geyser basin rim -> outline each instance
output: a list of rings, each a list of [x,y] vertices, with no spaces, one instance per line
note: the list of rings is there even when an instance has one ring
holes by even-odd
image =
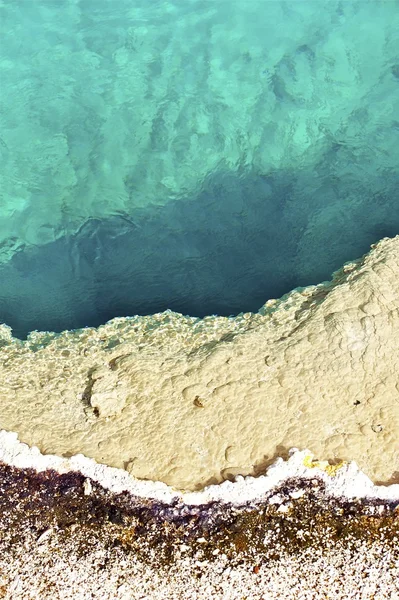
[[[260,500],[285,481],[290,479],[303,480],[321,479],[326,487],[326,493],[333,497],[350,499],[355,498],[395,501],[399,500],[399,483],[388,486],[377,486],[361,471],[354,462],[343,463],[334,467],[325,462],[314,461],[312,453],[308,450],[290,449],[290,458],[286,461],[279,457],[267,470],[265,474],[255,478],[250,476],[245,477],[237,476],[235,482],[225,481],[217,485],[211,485],[198,492],[190,492],[178,491],[163,483],[136,479],[123,470],[101,464],[81,454],[66,459],[58,456],[41,454],[37,447],[31,447],[19,441],[17,433],[0,430],[0,462],[21,469],[33,469],[37,471],[53,470],[60,474],[71,472],[78,472],[116,494],[126,491],[138,498],[150,498],[166,503],[178,502],[189,505],[201,505],[213,502],[243,504]],[[273,498],[271,502],[278,503],[278,498]],[[90,489],[89,482],[86,489]]]
[[[45,334],[33,334],[29,343],[13,339],[8,328],[3,328],[5,338],[0,349],[0,375],[3,399],[1,429],[18,432],[20,440],[48,454],[70,456],[81,453],[101,463],[127,470],[136,478],[163,481],[174,488],[196,490],[238,475],[258,475],[278,456],[285,456],[289,447],[310,448],[316,456],[337,460],[354,460],[375,483],[396,483],[397,450],[392,441],[398,437],[399,422],[395,373],[399,371],[399,314],[399,237],[380,241],[367,255],[337,271],[332,282],[294,291],[258,312],[231,318],[190,319],[174,313],[115,320],[99,328],[64,333],[47,339]]]

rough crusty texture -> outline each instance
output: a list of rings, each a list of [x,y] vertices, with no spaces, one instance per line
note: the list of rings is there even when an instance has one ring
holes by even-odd
[[[110,553],[95,545],[91,554],[81,557],[69,552],[69,548],[58,549],[43,547],[28,554],[18,547],[19,552],[12,566],[6,562],[7,557],[0,558],[6,569],[0,575],[0,597],[6,600],[141,600],[378,600],[397,600],[399,596],[398,580],[399,576],[399,560],[393,560],[382,544],[358,544],[356,551],[351,553],[338,547],[327,555],[319,551],[304,553],[298,557],[287,556],[254,572],[251,563],[232,568],[222,559],[209,565],[205,560],[199,567],[196,561],[183,561],[167,571],[152,568],[144,563],[124,560],[117,552]]]
[[[9,330],[3,326],[0,354],[0,428],[18,432],[20,440],[51,454],[66,455],[81,453],[110,465],[125,468],[137,477],[163,481],[178,488],[195,489],[235,474],[255,474],[290,447],[309,448],[320,459],[354,459],[362,470],[375,481],[398,482],[399,390],[399,237],[381,240],[369,254],[339,270],[331,282],[294,291],[278,301],[269,301],[257,315],[251,313],[232,318],[210,317],[200,320],[168,312],[148,317],[117,319],[102,327],[55,335],[34,334],[24,343],[12,338]]]
[[[7,600],[136,600],[223,600],[300,600],[395,599],[399,593],[399,500],[386,501],[362,498],[349,499],[329,496],[321,478],[287,480],[255,501],[243,504],[215,503],[193,506],[179,502],[166,504],[154,499],[137,498],[126,491],[116,494],[77,472],[58,473],[53,470],[20,469],[0,463],[0,489],[7,489],[7,494],[0,495],[0,598]]]

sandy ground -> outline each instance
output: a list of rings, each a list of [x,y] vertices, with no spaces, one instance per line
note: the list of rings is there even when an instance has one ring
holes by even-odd
[[[0,597],[9,600],[29,600],[33,599],[54,600],[139,600],[205,600],[210,598],[232,600],[323,600],[327,599],[342,600],[356,599],[393,600],[399,597],[399,560],[381,546],[359,545],[355,552],[349,552],[344,549],[335,549],[326,554],[314,552],[295,557],[287,557],[271,564],[261,566],[256,574],[251,563],[231,568],[224,560],[210,564],[187,560],[164,572],[118,556],[111,556],[100,550],[82,559],[67,554],[64,548],[61,556],[51,556],[48,550],[42,548],[29,555],[25,552],[12,566],[4,565],[4,556],[0,561]]]
[[[231,319],[216,317],[195,319],[168,312],[157,315],[114,320],[105,326],[61,334],[33,334],[25,344],[11,337],[9,328],[1,327],[0,370],[1,428],[18,432],[21,440],[39,447],[44,452],[67,456],[82,453],[108,465],[123,468],[139,478],[162,481],[176,488],[192,490],[242,474],[257,474],[291,447],[308,448],[320,459],[353,460],[376,482],[398,482],[399,392],[399,237],[381,240],[367,255],[337,272],[332,282],[294,291],[278,301],[269,301],[258,314],[249,313]]]

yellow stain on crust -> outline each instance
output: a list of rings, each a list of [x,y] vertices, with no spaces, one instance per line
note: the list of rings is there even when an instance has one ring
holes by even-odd
[[[330,477],[334,477],[337,473],[339,469],[340,469],[347,464],[347,461],[341,461],[335,465],[331,465],[328,461],[323,461],[313,460],[313,454],[309,454],[305,456],[303,462],[304,466],[308,468],[318,468],[322,470],[327,473]]]

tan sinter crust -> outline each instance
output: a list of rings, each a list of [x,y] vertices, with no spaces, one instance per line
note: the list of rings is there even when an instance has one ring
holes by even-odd
[[[284,455],[285,448],[307,447],[321,459],[352,459],[375,481],[393,481],[399,479],[399,237],[380,241],[368,255],[338,271],[332,282],[294,291],[278,301],[269,301],[258,314],[244,314],[233,319],[210,317],[201,320],[170,313],[127,319],[117,318],[105,326],[54,335],[33,333],[26,343],[13,339],[7,327],[0,327],[0,428],[18,432],[21,441],[38,446],[43,452],[67,455],[81,453],[113,466],[124,467],[137,477],[163,481],[178,488],[194,489],[236,473],[253,474],[265,467],[275,455]]]

